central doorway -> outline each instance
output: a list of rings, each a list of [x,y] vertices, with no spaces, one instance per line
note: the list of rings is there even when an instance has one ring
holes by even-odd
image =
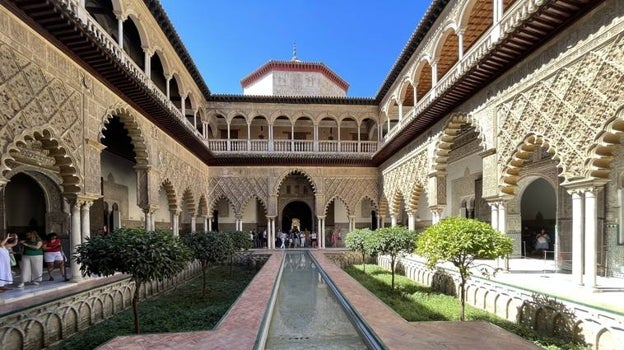
[[[286,232],[295,227],[300,231],[313,231],[313,221],[312,212],[307,203],[300,201],[292,201],[285,206],[282,212],[281,229],[282,231]]]

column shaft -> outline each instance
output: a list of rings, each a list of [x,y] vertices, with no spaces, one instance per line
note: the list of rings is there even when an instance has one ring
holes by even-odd
[[[575,190],[572,194],[572,278],[573,282],[579,285],[583,285],[583,223],[584,225],[583,199],[582,194]]]
[[[592,288],[596,286],[597,266],[597,209],[596,192],[594,189],[585,192],[585,253],[585,285]]]
[[[77,246],[81,243],[80,220],[80,205],[77,201],[71,204],[71,239],[72,253],[75,252]],[[80,282],[82,278],[80,271],[80,266],[75,259],[70,259],[70,265],[72,277],[72,282]]]

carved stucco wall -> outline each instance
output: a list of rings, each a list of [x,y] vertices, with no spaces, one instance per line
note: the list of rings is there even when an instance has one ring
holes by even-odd
[[[0,143],[3,150],[2,163],[2,173],[9,171],[13,156],[21,151],[33,154],[27,146],[37,141],[43,145],[38,152],[55,159],[57,166],[56,170],[66,193],[84,192],[94,194],[100,194],[100,153],[103,147],[99,141],[110,117],[117,115],[126,127],[135,148],[137,164],[152,166],[150,181],[141,190],[152,195],[142,194],[140,200],[147,199],[148,203],[158,207],[158,192],[165,179],[171,179],[177,198],[172,199],[174,203],[179,203],[185,190],[189,190],[197,202],[201,195],[208,193],[208,169],[191,153],[141,115],[108,89],[2,8],[0,14]]]
[[[287,167],[212,167],[209,183],[208,198],[212,199],[209,208],[214,208],[219,198],[226,198],[230,203],[237,214],[241,214],[245,207],[252,198],[258,198],[265,206],[267,215],[275,216],[280,214],[277,205],[277,197],[279,189],[285,178],[294,173],[303,175],[310,183],[315,196],[315,205],[313,209],[317,215],[323,215],[330,201],[337,197],[341,199],[345,204],[349,213],[354,213],[355,209],[363,198],[370,198],[377,209],[379,196],[378,187],[379,179],[375,168],[353,168],[349,170],[349,175],[345,175],[345,168]]]

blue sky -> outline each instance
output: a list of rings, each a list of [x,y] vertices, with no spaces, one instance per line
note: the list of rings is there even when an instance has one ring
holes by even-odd
[[[290,60],[292,56],[292,45],[296,43],[297,55],[302,61],[323,62],[350,84],[348,97],[374,97],[431,2],[423,0],[242,0],[160,0],[212,93],[225,94],[242,94],[241,79],[270,60]]]

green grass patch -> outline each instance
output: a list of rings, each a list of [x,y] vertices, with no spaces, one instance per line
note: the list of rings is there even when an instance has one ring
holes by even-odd
[[[410,322],[421,321],[459,321],[460,303],[458,298],[437,292],[426,286],[420,285],[414,281],[402,275],[395,275],[395,290],[391,290],[391,272],[376,265],[367,265],[364,273],[362,269],[362,265],[352,265],[344,268],[345,271],[405,319]],[[466,321],[474,320],[487,321],[518,335],[548,350],[572,350],[589,349],[584,346],[570,343],[559,339],[543,337],[532,330],[501,318],[486,311],[466,305]]]
[[[140,327],[141,333],[154,333],[177,332],[211,330],[219,321],[253,278],[258,270],[234,266],[230,274],[230,266],[217,266],[209,269],[207,276],[207,291],[205,299],[201,297],[202,289],[202,281],[201,274],[189,281],[171,290],[140,302],[139,307]],[[55,350],[68,349],[92,349],[118,336],[134,334],[134,330],[132,308],[129,308],[50,348]]]

